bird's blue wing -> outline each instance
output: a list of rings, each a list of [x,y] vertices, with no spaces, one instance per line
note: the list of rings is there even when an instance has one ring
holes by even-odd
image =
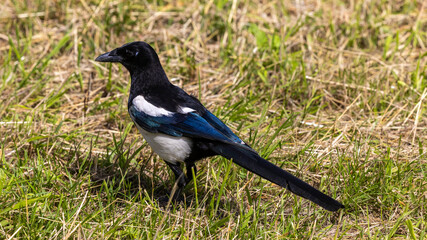
[[[180,137],[182,136],[194,138],[200,138],[225,142],[242,144],[243,142],[223,123],[211,113],[207,111],[201,116],[194,112],[184,114],[182,113],[175,113],[171,115],[159,116],[152,116],[137,110],[135,107],[131,106],[129,112],[133,121],[146,131],[157,133],[162,133],[173,136]]]
[[[202,117],[212,126],[226,136],[232,140],[233,142],[241,144],[244,143],[240,138],[236,135],[219,119],[213,114],[207,110],[203,115]]]

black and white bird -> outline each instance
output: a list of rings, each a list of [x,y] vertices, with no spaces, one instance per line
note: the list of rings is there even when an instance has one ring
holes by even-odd
[[[149,44],[141,41],[126,44],[111,51],[98,56],[95,60],[99,62],[117,62],[122,64],[129,72],[131,76],[131,84],[128,105],[128,111],[134,123],[144,138],[151,147],[167,164],[173,172],[178,182],[178,189],[174,196],[178,196],[187,183],[193,178],[192,169],[196,172],[195,162],[203,158],[216,155],[221,155],[244,168],[313,202],[330,211],[336,211],[344,206],[339,202],[316,189],[310,185],[259,156],[254,150],[231,131],[226,125],[203,106],[198,99],[188,94],[180,88],[170,83],[155,51]],[[184,162],[186,166],[186,177],[181,167]]]

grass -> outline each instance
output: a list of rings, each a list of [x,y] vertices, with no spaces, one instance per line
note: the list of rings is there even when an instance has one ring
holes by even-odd
[[[427,106],[427,21],[426,4],[422,1],[247,1],[102,1],[20,1],[6,0],[1,2],[0,65],[0,238],[5,239],[196,239],[283,239],[422,239],[426,238]],[[170,80],[195,96],[265,157],[344,203],[347,208],[337,213],[330,213],[252,174],[222,158],[216,157],[199,162],[196,179],[185,190],[186,202],[168,207],[157,200],[169,192],[173,184],[173,174],[145,143],[131,122],[126,110],[130,76],[122,66],[94,63],[95,56],[130,41],[145,40],[156,49]]]

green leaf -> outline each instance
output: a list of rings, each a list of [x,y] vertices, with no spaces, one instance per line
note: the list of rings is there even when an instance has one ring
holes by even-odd
[[[5,208],[4,210],[0,212],[0,216],[1,215],[10,211],[11,210],[16,210],[27,206],[31,204],[42,200],[51,196],[51,193],[47,193],[47,194],[37,197],[33,198],[27,198],[28,196],[27,194],[26,199],[24,199],[15,204],[10,207]]]
[[[249,27],[249,31],[254,35],[256,39],[256,43],[258,48],[264,48],[268,47],[269,41],[267,34],[260,29],[259,29],[257,25],[253,24],[252,23]]]

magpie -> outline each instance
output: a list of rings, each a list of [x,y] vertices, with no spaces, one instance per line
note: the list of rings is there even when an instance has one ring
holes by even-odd
[[[344,206],[336,200],[328,196],[286,171],[264,159],[246,143],[236,135],[220,120],[202,105],[198,99],[188,94],[180,88],[170,83],[166,74],[154,49],[148,44],[141,41],[129,43],[97,57],[94,61],[103,62],[115,62],[120,63],[130,72],[131,82],[128,104],[128,111],[132,120],[145,140],[151,147],[166,163],[170,167],[176,178],[178,189],[175,193],[173,199],[178,196],[189,181],[191,181],[196,170],[195,162],[201,159],[216,155],[220,155],[248,170],[270,181],[287,189],[295,194],[307,199],[330,211],[336,211]],[[186,177],[183,172],[182,164],[186,165]]]

